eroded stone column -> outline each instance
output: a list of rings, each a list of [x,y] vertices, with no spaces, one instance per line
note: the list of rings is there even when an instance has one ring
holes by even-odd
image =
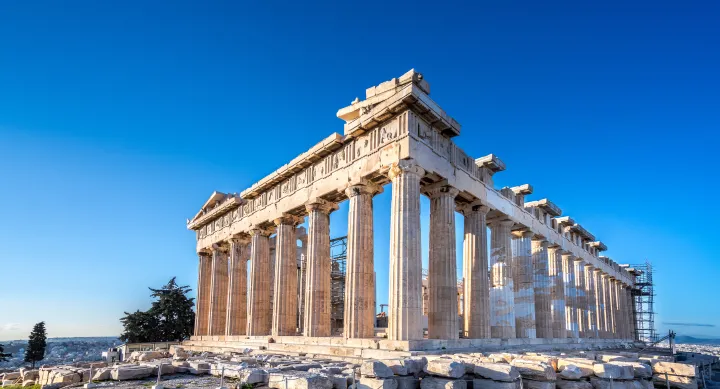
[[[548,249],[548,241],[540,237],[534,236],[532,242],[532,258],[534,294],[535,301],[536,331],[537,338],[553,338],[551,304],[551,292]]]
[[[579,336],[582,338],[588,338],[587,305],[585,275],[585,262],[579,258],[575,258],[574,264],[576,299],[576,315],[577,319]]]
[[[605,321],[605,310],[604,295],[602,277],[602,271],[599,269],[594,269],[593,273],[596,301],[596,319],[598,334],[598,338],[607,338],[606,326]]]
[[[224,335],[226,330],[226,326],[228,287],[228,265],[227,248],[219,245],[213,245],[212,250],[212,267],[211,286],[210,303],[209,326],[211,335]]]
[[[349,338],[374,338],[375,306],[374,247],[373,224],[373,195],[379,193],[382,189],[372,184],[353,184],[346,189],[345,193],[349,200],[346,276],[344,322],[344,337]]]
[[[574,262],[574,255],[567,253],[563,253],[562,256],[563,276],[564,280],[566,309],[565,311],[567,335],[568,338],[579,338],[579,329],[577,317],[577,312],[575,279]]]
[[[603,305],[604,305],[603,309],[605,338],[607,339],[611,339],[613,334],[612,316],[610,312],[611,308],[610,298],[609,283],[609,276],[607,273],[601,272],[601,278]]]
[[[463,305],[463,338],[490,338],[490,311],[488,265],[487,236],[486,216],[489,211],[489,207],[475,202],[460,209],[464,216],[463,267],[464,288]]]
[[[206,252],[199,252],[198,255],[199,260],[198,267],[198,279],[196,311],[194,334],[196,336],[202,336],[209,335],[210,331],[208,326],[209,322],[209,314],[211,287],[212,259],[211,255]]]
[[[628,314],[628,339],[634,340],[636,336],[635,323],[634,300],[632,293],[632,289],[629,285],[626,290],[626,294]]]
[[[299,270],[299,296],[298,311],[299,309],[298,318],[298,329],[300,333],[304,334],[305,308],[306,285],[307,265],[307,233],[299,238],[301,242],[299,263],[300,261]]]
[[[560,246],[554,245],[548,247],[549,270],[548,268],[550,287],[551,310],[552,330],[552,338],[563,339],[567,337],[566,320],[566,309],[565,290],[561,250]]]
[[[535,310],[534,281],[534,272],[532,264],[531,243],[533,233],[528,230],[513,233],[513,249],[512,272],[514,287],[515,320],[516,334],[516,338],[536,338]]]
[[[402,160],[392,166],[388,174],[392,182],[392,194],[390,232],[389,308],[389,316],[388,339],[393,340],[414,340],[423,338],[422,313],[422,280],[420,210],[420,180],[426,172],[412,160]]]
[[[245,237],[240,238],[234,238],[230,240],[228,294],[228,306],[226,322],[226,335],[230,336],[245,335],[247,327],[247,255],[250,239]]]
[[[608,330],[610,339],[617,339],[617,325],[615,311],[615,297],[614,278],[609,276],[606,279],[606,284],[605,284],[607,296],[608,301],[606,306],[608,312],[609,322]]]
[[[269,237],[272,230],[258,229],[250,229],[251,241],[251,269],[249,295],[248,320],[247,335],[252,336],[269,335],[271,330],[271,316],[270,293],[271,288],[270,279],[270,268]]]
[[[429,290],[428,339],[455,339],[459,338],[458,317],[458,298],[455,239],[455,198],[459,192],[453,187],[442,184],[436,184],[424,190],[430,199],[430,228],[428,285]]]
[[[305,309],[304,335],[310,337],[326,337],[331,335],[331,273],[329,213],[338,207],[334,204],[318,198],[306,204],[306,209],[308,213],[308,248]]]
[[[588,338],[599,338],[597,323],[597,316],[596,312],[597,302],[595,283],[595,268],[590,265],[585,265],[585,288],[587,303],[587,314]]]
[[[295,335],[297,330],[298,300],[294,297],[297,292],[298,284],[297,263],[297,247],[295,226],[303,221],[300,217],[289,215],[284,216],[274,220],[276,227],[276,251],[274,285],[274,296],[271,332],[273,336],[286,336]]]
[[[490,265],[492,273],[491,280],[490,300],[491,314],[490,318],[491,326],[491,337],[505,339],[516,338],[515,321],[515,301],[511,259],[512,259],[511,247],[512,241],[511,228],[515,222],[508,220],[494,219],[489,223],[491,234],[491,250]]]
[[[616,322],[616,334],[615,339],[623,339],[625,335],[625,324],[626,320],[623,316],[624,310],[623,304],[623,300],[621,296],[621,283],[619,280],[615,279],[613,283],[613,302],[614,306]]]

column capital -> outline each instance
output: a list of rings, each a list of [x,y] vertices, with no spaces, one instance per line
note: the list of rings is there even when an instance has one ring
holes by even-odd
[[[240,245],[244,244],[248,244],[252,241],[251,240],[250,236],[246,234],[237,234],[228,239],[227,242],[230,244],[236,244]]]
[[[273,234],[275,229],[273,225],[273,227],[268,227],[262,228],[258,226],[253,226],[249,231],[250,237],[258,235],[266,237],[268,237]]]
[[[290,225],[294,226],[303,222],[304,222],[304,218],[299,216],[291,215],[292,214],[283,213],[281,217],[274,219],[273,222],[276,226],[285,225]]]
[[[199,257],[202,257],[211,256],[212,252],[211,248],[201,248],[197,253]]]
[[[392,164],[388,172],[388,177],[392,180],[397,177],[403,174],[411,174],[416,175],[421,178],[425,175],[425,170],[417,164],[414,159],[404,159]]]
[[[226,242],[217,242],[219,243],[214,243],[210,248],[210,249],[213,253],[218,252],[224,253],[225,252],[229,249],[228,248],[224,243]]]
[[[489,225],[498,226],[508,227],[512,227],[515,223],[514,221],[508,219],[494,218],[492,219],[487,221],[488,226]]]
[[[471,203],[457,206],[456,210],[464,215],[475,212],[480,213],[486,216],[491,209],[489,206],[483,204],[478,200]]]
[[[316,198],[307,202],[305,205],[306,211],[309,213],[313,211],[318,211],[327,214],[331,213],[333,211],[338,209],[338,205],[334,203],[320,198]]]
[[[585,264],[585,267],[589,267],[590,269],[590,271],[594,271],[595,267],[590,263],[589,262]]]
[[[459,194],[459,190],[453,187],[447,183],[447,180],[443,180],[438,182],[422,187],[421,191],[430,198],[447,197],[455,197]]]
[[[518,238],[529,238],[533,236],[534,234],[530,229],[526,227],[522,227],[522,228],[512,231],[512,233],[513,237]]]
[[[348,183],[344,190],[345,195],[350,198],[364,194],[369,194],[373,196],[383,192],[383,188],[369,181],[363,180],[353,181]]]

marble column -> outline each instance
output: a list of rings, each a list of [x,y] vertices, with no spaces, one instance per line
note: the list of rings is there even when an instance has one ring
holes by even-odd
[[[223,246],[213,245],[212,250],[212,268],[211,283],[210,306],[209,321],[210,335],[224,335],[226,328],[225,322],[227,314],[228,276],[228,265],[227,248]]]
[[[426,172],[412,160],[401,160],[390,168],[388,175],[392,183],[391,217],[390,224],[390,258],[389,281],[389,316],[388,339],[393,340],[415,340],[423,338],[422,312],[422,278],[420,212],[420,180]]]
[[[625,335],[625,318],[623,317],[624,309],[623,304],[623,300],[621,296],[621,282],[616,278],[613,283],[613,287],[614,295],[613,293],[614,304],[616,323],[616,330],[615,334],[617,339],[623,339]]]
[[[565,312],[567,335],[568,338],[579,338],[579,330],[577,316],[576,291],[575,282],[574,259],[574,255],[567,253],[563,253],[562,257],[563,275],[564,280],[566,308]]]
[[[559,339],[563,339],[567,337],[566,320],[566,308],[564,276],[562,262],[562,249],[557,245],[548,246],[548,252],[549,266],[548,270],[550,286],[551,312],[552,328],[552,338]]]
[[[249,238],[242,237],[230,239],[228,294],[228,306],[226,322],[226,335],[230,336],[245,335],[247,327],[247,257],[248,247],[250,242]]]
[[[490,267],[492,272],[491,277],[490,303],[491,313],[490,319],[491,325],[491,337],[505,339],[516,338],[515,304],[514,287],[512,272],[512,256],[511,249],[512,241],[511,228],[515,223],[510,220],[503,220],[495,219],[489,223],[491,234],[491,246]]]
[[[463,337],[472,339],[479,338],[490,338],[490,313],[488,263],[487,236],[486,216],[490,209],[486,206],[479,203],[474,203],[461,208],[464,218],[463,265],[464,292],[463,301]]]
[[[195,336],[202,336],[209,335],[209,329],[208,325],[209,321],[209,313],[211,289],[212,257],[208,252],[199,252],[198,255],[199,260],[198,273],[198,277],[197,298],[195,324],[194,332]]]
[[[599,269],[594,269],[593,274],[595,291],[596,305],[596,312],[595,310],[596,320],[595,318],[599,338],[606,338],[607,336],[605,324],[605,310],[604,295],[602,277],[602,271]]]
[[[256,229],[250,230],[251,240],[251,267],[248,309],[248,324],[246,333],[250,336],[254,336],[269,335],[271,331],[271,316],[270,293],[271,288],[270,279],[270,266],[269,237],[272,230]]]
[[[514,232],[512,241],[513,247],[512,272],[514,287],[515,320],[516,334],[517,338],[536,338],[534,282],[534,272],[532,264],[531,243],[534,234],[528,230],[520,231]]]
[[[458,320],[458,296],[455,233],[455,198],[460,191],[441,182],[424,189],[430,200],[430,216],[428,290],[429,294],[428,327],[428,339],[458,339],[459,335]]]
[[[609,337],[611,339],[617,339],[617,325],[615,311],[615,303],[616,305],[615,297],[614,278],[609,276],[606,279],[606,289],[607,297],[608,301],[606,306],[607,308],[609,319],[609,327],[608,325]]]
[[[629,285],[626,289],[627,309],[628,315],[627,313],[628,321],[628,339],[633,340],[635,339],[635,320],[634,303],[634,299],[632,295],[632,289]]]
[[[344,311],[344,337],[349,338],[374,338],[375,306],[374,247],[373,224],[373,195],[383,190],[372,183],[351,185],[344,191],[349,200],[346,275]]]
[[[271,335],[276,336],[289,336],[296,335],[297,329],[298,300],[295,298],[298,286],[297,265],[297,243],[295,227],[302,222],[303,218],[291,215],[285,215],[274,220],[277,232],[276,237],[274,291]]]
[[[575,258],[574,264],[576,299],[576,315],[577,319],[579,336],[582,338],[588,338],[587,307],[586,289],[585,280],[585,262],[579,258]]]
[[[611,306],[610,302],[609,279],[609,274],[602,272],[601,275],[602,295],[603,303],[603,309],[602,313],[604,318],[604,330],[606,339],[612,339],[612,318],[610,312]]]
[[[537,338],[553,338],[552,312],[551,303],[551,292],[548,249],[548,241],[541,237],[534,236],[532,242],[532,256],[533,278],[535,305],[536,327],[536,334]]]
[[[595,291],[595,268],[589,264],[585,266],[585,290],[587,302],[587,328],[589,338],[599,338],[598,330],[596,309],[597,305],[597,299]]]
[[[306,209],[308,213],[308,249],[306,287],[304,335],[310,337],[326,337],[331,336],[331,273],[330,240],[329,213],[338,208],[336,205],[321,199],[316,199],[306,203]]]
[[[298,329],[301,334],[304,334],[304,323],[305,317],[304,312],[305,306],[306,285],[307,263],[307,236],[306,234],[298,238],[301,242],[299,263],[300,261],[299,270],[299,280],[298,284],[299,288],[298,309]]]

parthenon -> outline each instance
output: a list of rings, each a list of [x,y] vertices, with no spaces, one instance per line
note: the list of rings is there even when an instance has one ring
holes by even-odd
[[[198,261],[197,311],[194,337],[185,344],[191,348],[237,348],[261,345],[281,351],[298,351],[369,356],[379,352],[432,350],[520,344],[531,345],[564,345],[631,341],[635,339],[633,274],[601,253],[607,249],[594,235],[549,200],[525,201],[534,188],[527,184],[496,189],[492,177],[506,167],[496,155],[472,157],[453,143],[462,126],[430,98],[430,85],[421,74],[413,70],[366,90],[365,100],[356,100],[336,113],[344,122],[343,134],[334,133],[239,194],[214,193],[186,227],[196,232]],[[344,201],[349,201],[344,316],[342,334],[331,333],[330,300],[331,276],[329,215]],[[390,253],[373,252],[373,197],[384,190],[391,191]],[[427,301],[423,300],[420,201],[424,194],[430,201]],[[375,277],[389,277],[388,328],[376,328]],[[458,292],[455,212],[463,214],[462,286]],[[390,269],[375,269],[375,257],[389,255]],[[306,228],[297,227],[307,218]]]

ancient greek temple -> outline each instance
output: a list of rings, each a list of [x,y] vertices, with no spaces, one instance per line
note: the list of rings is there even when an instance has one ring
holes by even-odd
[[[622,342],[635,339],[633,273],[601,254],[607,247],[550,200],[525,201],[534,189],[528,184],[496,189],[492,177],[506,167],[496,155],[474,157],[459,148],[452,140],[461,133],[461,126],[430,98],[430,84],[414,70],[366,90],[365,100],[358,99],[336,113],[345,123],[342,135],[336,132],[239,194],[214,193],[186,227],[196,232],[198,261],[197,312],[194,336],[185,345],[190,348],[215,350],[254,347],[280,351],[372,357],[378,353],[509,345],[544,345]],[[344,318],[341,334],[330,333],[330,215],[342,201],[349,201]],[[373,197],[384,190],[391,191],[390,252],[373,252]],[[376,328],[375,277],[389,277],[388,328]],[[430,198],[429,243],[427,279],[422,279],[420,197]],[[462,239],[462,284],[458,289],[456,240]],[[455,212],[463,214],[464,236],[456,237]],[[376,256],[389,256],[390,269],[375,269]]]

